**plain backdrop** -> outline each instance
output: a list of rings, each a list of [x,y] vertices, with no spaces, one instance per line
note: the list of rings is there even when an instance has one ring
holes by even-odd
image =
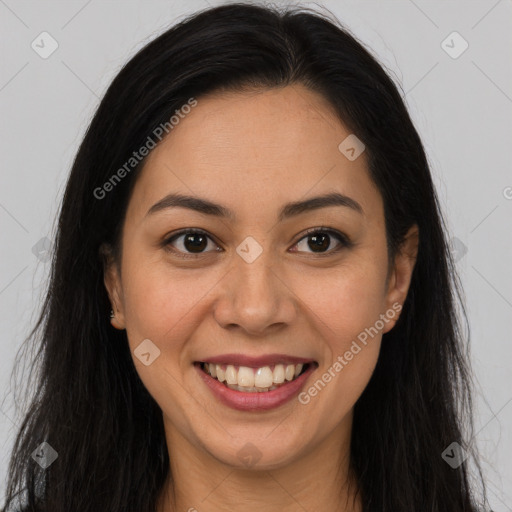
[[[471,330],[471,357],[476,379],[476,441],[483,454],[483,465],[494,512],[512,511],[512,272],[512,226],[512,0],[427,1],[413,0],[341,1],[327,0],[322,3],[373,52],[403,90],[407,106],[424,143],[447,222],[465,294]],[[78,1],[0,0],[1,67],[0,72],[1,143],[0,206],[1,248],[0,291],[0,400],[0,502],[5,490],[8,457],[20,419],[13,403],[10,377],[16,353],[36,319],[49,269],[48,254],[54,232],[54,221],[74,154],[103,93],[119,69],[138,49],[187,14],[220,2],[201,0]],[[44,55],[58,45],[52,55]]]

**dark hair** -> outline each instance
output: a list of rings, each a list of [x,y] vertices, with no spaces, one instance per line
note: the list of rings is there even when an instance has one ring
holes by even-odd
[[[383,197],[389,255],[393,258],[409,227],[416,223],[419,228],[419,251],[406,301],[398,324],[384,335],[377,365],[368,385],[355,405],[351,445],[351,467],[357,476],[365,512],[474,512],[487,501],[482,474],[471,440],[473,427],[469,360],[456,307],[459,302],[467,325],[458,279],[446,237],[446,230],[422,143],[396,86],[372,54],[338,21],[305,8],[282,9],[243,4],[232,4],[201,11],[170,28],[138,52],[116,76],[96,111],[75,158],[62,202],[47,294],[38,320],[26,341],[40,339],[32,364],[39,371],[36,389],[15,441],[9,468],[7,506],[22,496],[27,511],[66,512],[154,512],[158,497],[170,472],[161,410],[139,379],[131,357],[125,332],[112,329],[109,319],[110,302],[103,283],[104,260],[99,247],[110,243],[119,262],[121,229],[130,195],[145,158],[99,200],[94,194],[148,139],[157,126],[167,123],[171,115],[189,100],[212,92],[283,87],[297,82],[325,97],[343,124],[365,143],[370,175]],[[477,503],[467,462],[454,469],[440,455],[454,441],[471,454],[477,468],[484,503]],[[44,471],[30,456],[41,441],[47,441],[58,453],[58,459]]]

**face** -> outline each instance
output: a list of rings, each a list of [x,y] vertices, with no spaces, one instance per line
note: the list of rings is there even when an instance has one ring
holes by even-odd
[[[135,185],[124,220],[121,261],[108,267],[104,279],[116,314],[112,325],[126,331],[134,363],[143,383],[162,409],[168,442],[193,447],[196,453],[241,468],[246,464],[245,454],[258,458],[259,468],[277,468],[293,462],[329,440],[340,439],[351,427],[352,409],[370,379],[378,357],[382,335],[394,326],[407,293],[414,262],[415,230],[410,231],[404,251],[388,262],[382,197],[369,176],[365,153],[351,160],[338,147],[350,134],[321,97],[298,84],[279,89],[198,97],[198,104],[149,155]],[[221,206],[196,210],[192,202],[161,201],[170,194],[191,196]],[[330,203],[320,200],[297,207],[284,206],[333,193]],[[223,378],[242,389],[232,389],[218,380]],[[216,377],[205,373],[204,362]]]

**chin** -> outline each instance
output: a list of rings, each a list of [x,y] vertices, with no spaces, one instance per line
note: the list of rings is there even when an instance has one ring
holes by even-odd
[[[229,438],[221,440],[217,443],[212,443],[211,439],[206,443],[203,444],[204,449],[214,458],[219,461],[228,466],[239,469],[244,469],[252,471],[264,471],[273,470],[285,467],[299,457],[300,452],[304,451],[305,447],[297,447],[297,445],[291,442],[290,438],[284,439],[285,436],[281,439],[265,437],[265,435],[257,435],[253,436],[248,433],[246,435],[234,438]]]

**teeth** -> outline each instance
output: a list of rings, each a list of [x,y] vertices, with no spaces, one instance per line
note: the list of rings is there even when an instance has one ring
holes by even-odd
[[[214,365],[216,374],[216,377],[220,382],[224,382],[225,380],[225,370],[222,369],[220,365]],[[213,374],[211,374],[212,376],[213,378]]]
[[[273,382],[276,383],[283,383],[285,379],[285,372],[283,364],[279,364],[275,366],[273,373]],[[302,365],[297,365],[300,366]]]
[[[203,369],[213,377],[221,382],[225,382],[228,387],[239,391],[252,392],[261,392],[276,389],[286,381],[291,381],[295,378],[297,378],[304,368],[303,364],[291,365],[276,364],[273,369],[269,366],[254,368],[242,366],[236,367],[233,365],[223,365],[208,363],[210,364],[203,364]]]
[[[267,365],[266,367],[258,368],[255,374],[254,383],[255,387],[263,388],[267,388],[271,386],[273,378],[273,372]]]
[[[237,381],[239,386],[249,387],[253,387],[255,384],[255,377],[254,373],[252,369],[247,367],[240,367],[238,373],[238,381]]]
[[[237,377],[237,373],[233,365],[227,365],[225,376],[227,384],[237,384],[238,380]]]
[[[289,381],[293,380],[295,372],[295,366],[293,365],[287,365],[285,371],[285,377],[287,381]]]
[[[246,387],[235,385],[227,385],[228,388],[235,390],[245,392],[262,392],[271,391],[278,388],[274,385],[270,387],[260,388],[254,387]]]

